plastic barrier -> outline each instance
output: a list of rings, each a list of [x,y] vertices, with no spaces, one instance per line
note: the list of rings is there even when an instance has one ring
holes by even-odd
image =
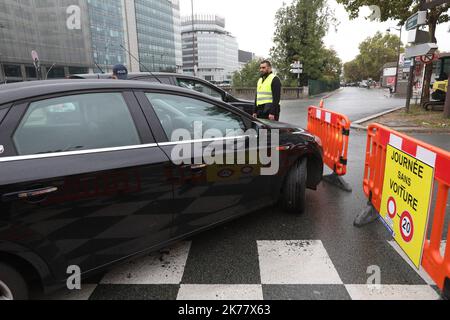
[[[338,113],[324,109],[311,106],[308,112],[308,131],[317,136],[322,140],[324,152],[324,162],[337,176],[344,176],[347,172],[347,160],[351,122],[349,121],[348,117]]]
[[[450,290],[450,245],[446,245],[444,255],[441,254],[440,249],[445,223],[445,216],[448,203],[448,196],[450,185],[450,152],[440,149],[380,125],[375,124],[368,127],[368,136],[363,187],[364,192],[375,209],[380,213],[382,198],[384,181],[387,146],[391,145],[404,152],[424,162],[434,164],[434,184],[438,191],[436,201],[434,208],[434,217],[431,227],[431,237],[425,243],[422,261],[422,265],[426,271],[436,283],[441,290]],[[450,238],[450,228],[446,237]]]

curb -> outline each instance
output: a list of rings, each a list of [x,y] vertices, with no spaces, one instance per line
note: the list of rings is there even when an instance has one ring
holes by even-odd
[[[320,96],[324,93],[312,96],[310,96],[306,99],[313,99],[320,98],[324,100],[328,99],[329,98],[335,94],[343,90],[343,88],[341,88],[334,90],[335,91],[329,93],[322,97]]]
[[[338,93],[339,92],[343,91],[343,88],[340,88],[328,94],[322,98],[324,100],[328,99],[332,96]]]
[[[431,133],[446,134],[450,134],[449,129],[439,129],[419,127],[394,127],[390,128],[399,132],[408,133]],[[361,124],[372,120],[377,118],[397,111],[406,108],[404,107],[399,107],[374,115],[352,122],[351,127],[353,129],[367,131],[369,127],[361,125]]]
[[[386,111],[370,116],[359,120],[354,122],[355,124],[359,125],[365,122],[367,122],[379,117],[392,113],[405,108],[404,105],[403,107],[399,107]]]
[[[367,131],[368,127],[366,126],[361,125],[361,124],[372,120],[385,115],[392,113],[405,108],[406,107],[398,107],[393,109],[376,114],[359,120],[352,122],[351,127],[353,129]]]

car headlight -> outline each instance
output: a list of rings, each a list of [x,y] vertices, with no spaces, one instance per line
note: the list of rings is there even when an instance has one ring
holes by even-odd
[[[323,145],[322,146],[322,141],[318,136],[314,136],[314,139],[317,144],[322,147]]]

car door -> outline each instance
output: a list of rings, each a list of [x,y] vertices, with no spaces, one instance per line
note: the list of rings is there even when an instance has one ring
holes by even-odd
[[[246,131],[248,122],[238,113],[214,101],[177,93],[151,92],[138,92],[139,100],[155,134],[158,143],[172,161],[171,179],[174,184],[175,236],[184,235],[265,206],[271,203],[270,186],[271,177],[260,175],[261,167],[256,163],[252,166],[249,162],[237,163],[238,155],[245,154],[258,148],[248,143],[252,133]],[[213,162],[211,157],[222,158],[222,162]],[[236,130],[236,132],[226,132],[229,130]],[[202,128],[196,131],[201,123]]]
[[[0,156],[0,220],[7,221],[10,227],[0,230],[0,240],[18,243],[36,252],[46,261],[51,262],[57,279],[64,279],[67,265],[78,265],[83,273],[163,243],[169,239],[173,220],[173,213],[170,209],[173,193],[172,187],[164,173],[170,162],[164,152],[157,146],[134,95],[131,91],[93,91],[34,99],[16,104],[10,110],[0,127],[1,139],[6,142],[6,152]]]

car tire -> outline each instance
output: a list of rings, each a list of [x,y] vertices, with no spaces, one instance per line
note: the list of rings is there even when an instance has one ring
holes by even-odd
[[[306,201],[306,194],[307,172],[307,159],[303,159],[297,162],[291,169],[286,178],[283,190],[282,199],[282,205],[285,211],[292,213],[301,214],[305,213]]]
[[[6,264],[0,262],[0,300],[27,300],[29,296],[28,287],[25,280],[20,273],[13,268]]]

